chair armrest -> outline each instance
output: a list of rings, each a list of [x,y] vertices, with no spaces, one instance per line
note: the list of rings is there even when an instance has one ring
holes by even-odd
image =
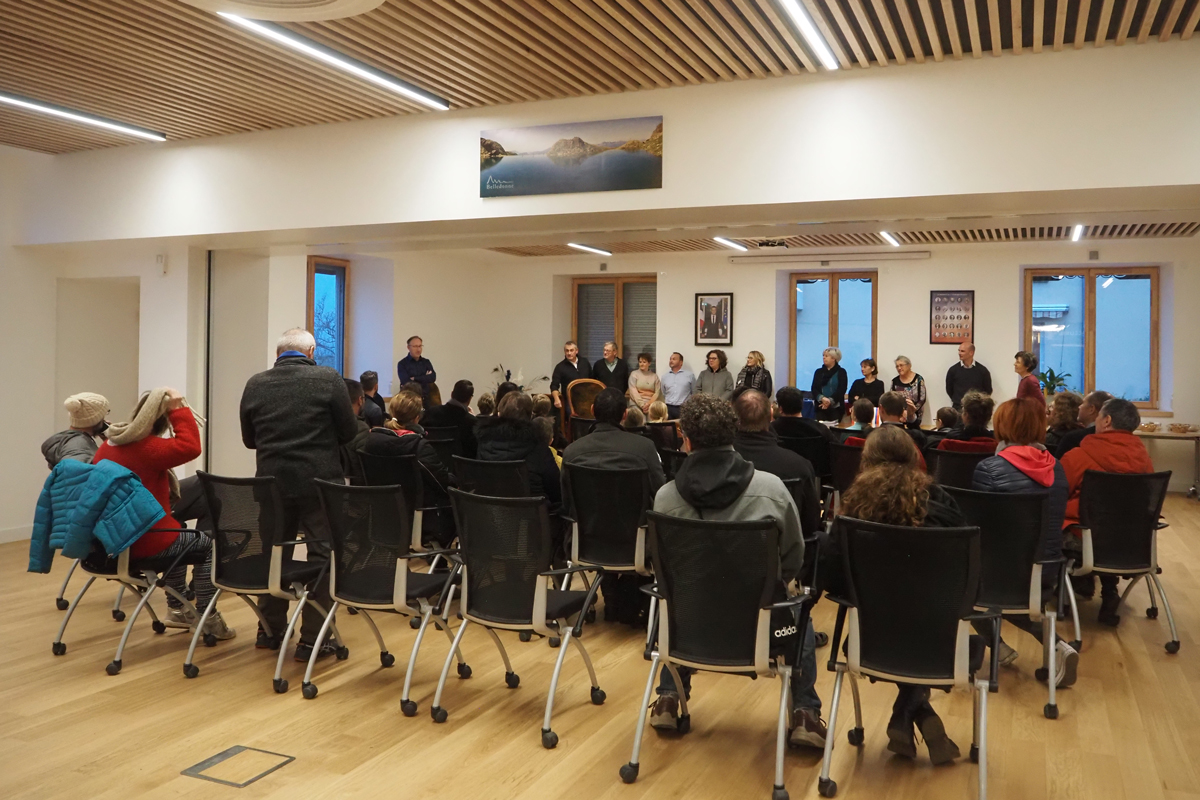
[[[1161,520],[1155,523],[1155,530],[1160,530],[1169,527],[1169,523]]]
[[[853,607],[854,604],[848,599],[827,593],[826,592],[825,597],[836,604],[844,608],[848,608]]]
[[[433,610],[433,616],[441,616],[445,609],[445,604],[447,603],[451,586],[454,580],[459,574],[463,566],[460,561],[455,560],[454,566],[449,571],[445,582],[440,590],[438,602]],[[453,554],[446,556],[449,560]]]
[[[190,553],[184,552],[176,556],[171,563],[165,570],[161,572],[159,577],[155,584],[156,588],[164,588],[166,585],[166,576],[176,568]]]
[[[830,639],[830,655],[826,666],[829,671],[836,671],[838,653],[841,647],[841,640],[847,612],[852,606],[846,599],[829,596],[831,600],[838,604],[838,611],[833,635]]]
[[[569,523],[575,524],[579,521],[573,517],[567,515],[560,512],[558,515],[560,519],[561,519]]]
[[[786,609],[802,605],[811,599],[810,589],[805,587],[803,593],[789,597],[787,600],[778,602],[762,607],[763,610],[777,610]]]
[[[275,547],[285,547],[311,543],[310,541],[302,538],[297,538],[295,539],[278,542],[273,545]]]
[[[582,635],[582,629],[587,612],[592,606],[595,600],[596,595],[600,587],[600,580],[594,580],[588,590],[583,607],[577,616],[577,620],[572,632],[572,636],[579,637]]]
[[[1049,559],[1043,559],[1035,561],[1034,563],[1045,566],[1045,565],[1058,564],[1066,564],[1067,560],[1066,558],[1060,557],[1061,558]]]
[[[573,567],[565,568],[555,570],[551,570],[539,573],[540,577],[552,577],[590,571],[600,573],[604,573],[604,568],[597,566],[577,566]]]
[[[397,556],[402,559],[422,559],[440,555],[446,556],[449,560],[453,556],[460,553],[459,548],[451,548],[447,549],[436,549],[423,551]]]
[[[430,511],[436,511],[446,509],[450,509],[453,507],[449,505],[435,505],[431,506],[422,506],[415,509],[423,512]]]
[[[999,646],[1001,638],[1000,633],[1002,614],[998,611],[972,612],[961,619],[968,621],[991,619],[996,621],[992,628],[992,640],[989,644],[991,657],[990,662],[989,693],[998,692],[999,663]]]
[[[981,621],[987,619],[1002,620],[1003,616],[1000,611],[990,611],[973,612],[961,618],[963,621]]]
[[[640,591],[656,599],[663,600],[665,599],[662,594],[657,591],[657,583],[653,583],[638,587]]]

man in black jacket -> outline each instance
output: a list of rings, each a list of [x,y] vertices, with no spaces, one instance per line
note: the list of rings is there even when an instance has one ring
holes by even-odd
[[[802,416],[804,399],[803,394],[798,388],[791,386],[784,386],[777,391],[776,398],[783,416],[771,423],[771,428],[779,437],[798,438],[819,436],[831,442],[838,442],[839,438],[829,427],[813,419],[807,419]]]
[[[351,402],[351,406],[356,416],[356,433],[353,439],[340,447],[340,455],[344,476],[358,482],[359,485],[365,484],[365,475],[358,451],[363,447],[372,428],[363,418],[363,410],[369,405],[365,398],[361,383],[348,379],[343,379]]]
[[[386,418],[386,406],[382,396],[378,393],[378,374],[373,371],[367,371],[361,374],[359,381],[364,394],[365,401],[360,415],[370,428],[382,426]]]
[[[472,382],[464,379],[456,382],[451,393],[451,399],[443,405],[427,409],[420,421],[425,428],[444,427],[454,427],[458,429],[457,437],[464,457],[475,459],[477,454],[477,442],[474,431],[477,418],[470,411],[470,403],[473,397],[474,390]]]
[[[317,478],[338,482],[344,480],[339,448],[353,439],[359,430],[345,382],[337,372],[314,362],[315,341],[311,333],[299,327],[284,332],[277,345],[277,360],[272,368],[249,378],[240,403],[241,434],[245,446],[256,451],[257,476],[274,476],[283,502],[285,540],[294,538],[300,526],[305,529],[309,553],[327,556],[329,536],[312,480]],[[287,601],[267,595],[258,599],[259,607],[272,629],[270,637],[260,628],[256,647],[278,649],[287,621]],[[306,662],[324,619],[315,608],[305,607],[296,660]],[[328,577],[309,595],[328,610],[329,606]],[[322,656],[335,652],[331,643],[322,648]]]
[[[1085,396],[1078,412],[1078,421],[1087,427],[1066,433],[1061,438],[1055,456],[1060,462],[1070,450],[1079,447],[1084,438],[1096,432],[1095,421],[1103,405],[1109,400],[1113,399],[1113,395],[1104,391],[1095,391]]]
[[[629,368],[625,361],[619,357],[615,342],[609,341],[604,344],[603,353],[603,358],[591,367],[591,377],[604,383],[606,387],[618,389],[623,393],[627,392],[629,387]]]
[[[569,415],[570,411],[567,390],[571,382],[592,377],[590,363],[580,355],[576,341],[567,341],[564,345],[564,359],[555,366],[552,374],[550,388],[555,408],[563,408],[566,402]]]

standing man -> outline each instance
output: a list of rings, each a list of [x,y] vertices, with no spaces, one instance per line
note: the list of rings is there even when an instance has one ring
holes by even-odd
[[[313,359],[316,344],[313,335],[300,327],[287,330],[277,342],[277,359],[273,367],[248,379],[240,404],[241,434],[246,447],[256,451],[257,477],[274,476],[283,502],[283,540],[294,539],[299,528],[305,529],[309,554],[328,557],[330,537],[313,481],[317,478],[341,483],[344,475],[339,448],[353,440],[358,432],[358,421],[344,380],[334,369],[317,365]],[[271,637],[260,627],[255,647],[273,650],[286,643],[279,640],[287,626],[287,601],[271,596],[259,596],[257,605],[272,629]],[[323,622],[323,615],[311,606],[304,607],[300,639],[295,655],[296,661],[307,661]],[[327,576],[320,584],[310,589],[311,597],[328,610],[330,601]],[[335,652],[334,645],[328,641],[321,649],[320,658]]]
[[[404,387],[409,383],[415,381],[420,385],[423,399],[427,397],[429,390],[429,385],[436,381],[436,373],[430,361],[422,357],[423,349],[423,340],[418,336],[412,336],[407,341],[408,354],[397,363],[397,372],[400,387]]]
[[[992,394],[992,385],[990,373],[985,366],[974,361],[975,345],[971,342],[963,342],[958,345],[959,362],[949,368],[946,377],[946,391],[950,398],[954,409],[960,411],[962,398],[969,390],[977,390],[988,395]]]
[[[371,369],[361,374],[359,381],[365,397],[365,403],[361,415],[370,427],[382,427],[386,416],[386,405],[378,390],[378,374]]]
[[[627,391],[629,378],[629,369],[624,359],[619,358],[615,342],[609,341],[604,344],[603,353],[603,358],[594,365],[591,377],[604,383],[606,387],[619,389],[623,393]]]
[[[672,420],[679,418],[681,405],[694,393],[696,377],[692,371],[683,368],[683,356],[677,352],[673,352],[669,359],[669,370],[660,376],[660,380],[665,403],[668,410],[668,418]]]
[[[570,414],[569,399],[566,395],[570,383],[576,380],[591,378],[591,366],[586,359],[579,356],[579,349],[576,342],[570,340],[564,343],[564,359],[556,365],[553,371],[550,388],[555,408],[564,409],[564,398],[566,399],[568,415]]]

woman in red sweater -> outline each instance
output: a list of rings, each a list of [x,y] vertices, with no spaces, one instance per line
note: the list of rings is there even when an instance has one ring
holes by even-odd
[[[196,459],[201,453],[201,443],[195,416],[180,393],[170,387],[144,393],[135,408],[131,422],[111,425],[108,439],[98,450],[93,461],[110,460],[134,472],[163,508],[163,517],[130,547],[132,558],[139,559],[157,556],[173,558],[186,553],[203,553],[206,557],[203,565],[194,570],[194,586],[198,608],[206,608],[215,593],[211,580],[211,538],[199,531],[179,532],[180,524],[171,514],[171,469]],[[173,595],[168,594],[168,620],[194,627],[198,619],[192,609],[182,606]],[[206,623],[204,630],[220,639],[232,639],[236,632],[226,625],[215,608]],[[186,589],[186,566],[179,566],[166,575],[167,584],[181,593]]]
[[[1027,399],[1037,402],[1045,410],[1045,397],[1042,391],[1040,382],[1034,372],[1038,365],[1038,359],[1033,353],[1026,351],[1020,351],[1015,354],[1014,370],[1020,378],[1016,395],[1016,399]]]

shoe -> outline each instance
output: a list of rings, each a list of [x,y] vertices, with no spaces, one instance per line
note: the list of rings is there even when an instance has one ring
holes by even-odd
[[[650,725],[657,730],[676,731],[678,724],[679,697],[675,692],[663,692],[658,698],[651,710]]]
[[[810,708],[799,708],[793,714],[793,722],[795,726],[789,734],[789,743],[793,745],[804,745],[823,749],[825,745],[827,730],[818,710]]]
[[[189,606],[181,606],[177,608],[172,607],[168,609],[166,623],[191,628],[199,621],[199,616],[193,607]]]
[[[916,745],[912,720],[893,714],[887,728],[888,743],[887,750],[898,755],[911,759],[915,759],[917,754]]]
[[[1090,600],[1094,598],[1095,590],[1095,578],[1094,574],[1077,576],[1069,576],[1074,594],[1078,600]]]
[[[309,661],[313,650],[313,644],[301,641],[297,644],[294,656],[294,660],[298,662],[305,662]],[[321,647],[317,657],[320,660],[336,654],[337,646],[327,640]]]
[[[236,630],[228,626],[219,612],[215,608],[204,623],[203,632],[205,636],[212,635],[218,640],[228,640],[236,637]]]
[[[1058,641],[1056,648],[1055,668],[1056,688],[1067,688],[1076,683],[1079,654],[1072,646],[1063,641]]]
[[[1120,603],[1120,597],[1116,593],[1112,594],[1102,595],[1101,606],[1098,615],[1098,621],[1106,625],[1113,627],[1117,627],[1120,623],[1121,616],[1116,613]]]
[[[260,626],[257,632],[256,644],[255,645],[256,649],[261,649],[278,650],[281,645],[280,638],[275,635],[267,635]]]
[[[927,704],[916,713],[915,721],[928,749],[931,762],[935,765],[950,763],[961,756],[959,748],[946,734],[942,720],[930,706]]]
[[[1013,648],[1001,640],[999,644],[998,653],[998,659],[1000,666],[1009,666],[1015,663],[1019,656],[1018,652]]]

